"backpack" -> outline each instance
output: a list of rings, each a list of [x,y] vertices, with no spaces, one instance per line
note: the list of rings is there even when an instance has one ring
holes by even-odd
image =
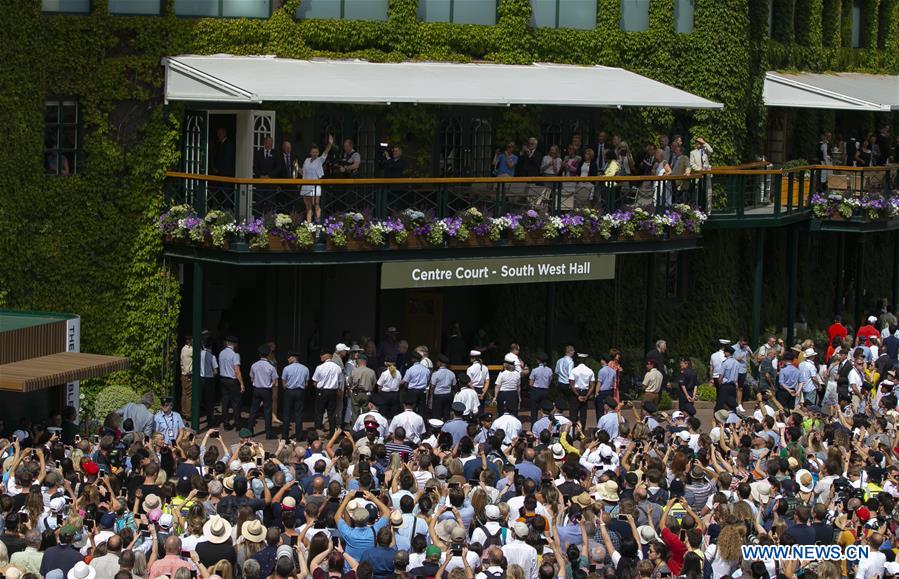
[[[486,537],[482,546],[485,550],[489,547],[493,546],[502,547],[506,542],[506,536],[507,530],[505,527],[501,527],[495,534],[491,534],[484,525],[478,527],[485,533]]]
[[[487,579],[506,579],[506,574],[502,571],[492,572],[485,569],[481,572],[485,577]]]
[[[783,498],[786,505],[786,509],[784,513],[784,518],[792,518],[799,503],[799,501],[795,495],[790,495]]]
[[[669,494],[667,490],[663,488],[659,488],[655,493],[650,494],[648,491],[647,496],[647,500],[653,503],[660,505],[665,505],[669,498]]]

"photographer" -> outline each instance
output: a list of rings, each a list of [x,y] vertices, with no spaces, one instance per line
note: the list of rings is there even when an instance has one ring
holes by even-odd
[[[398,179],[403,178],[405,169],[405,160],[402,155],[402,148],[398,145],[388,146],[387,143],[382,143],[382,153],[384,158],[381,162],[381,168],[384,179]]]

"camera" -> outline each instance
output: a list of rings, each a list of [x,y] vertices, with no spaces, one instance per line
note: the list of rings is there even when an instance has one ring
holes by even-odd
[[[458,543],[454,542],[451,546],[451,552],[453,556],[461,556],[463,551],[464,546],[462,543]]]

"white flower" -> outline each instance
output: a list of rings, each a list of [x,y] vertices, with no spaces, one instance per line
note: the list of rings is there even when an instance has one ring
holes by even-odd
[[[282,213],[278,213],[275,218],[275,226],[279,228],[284,228],[292,225],[292,220],[290,216]]]

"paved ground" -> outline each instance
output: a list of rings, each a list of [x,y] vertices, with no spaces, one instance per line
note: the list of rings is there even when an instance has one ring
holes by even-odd
[[[713,403],[709,402],[699,402],[697,405],[697,412],[696,416],[701,420],[705,430],[710,429],[713,422]],[[263,431],[263,422],[261,416],[257,421],[255,432],[254,441],[263,445],[266,450],[273,451],[277,448],[278,440],[266,440]],[[222,430],[222,436],[226,444],[230,445],[238,442],[237,430]],[[588,412],[588,423],[592,425],[596,425],[596,418],[595,411],[591,408]],[[624,410],[627,419],[633,421],[633,414],[629,407]],[[746,403],[744,406],[748,412],[753,412],[755,407],[754,403]],[[529,414],[522,413],[521,418],[527,427],[529,423]],[[304,422],[304,426],[308,428],[313,425],[308,422]],[[201,433],[205,428],[205,422],[201,422]],[[245,421],[247,417],[247,412],[243,412],[243,417]],[[635,404],[639,405],[639,401]]]

